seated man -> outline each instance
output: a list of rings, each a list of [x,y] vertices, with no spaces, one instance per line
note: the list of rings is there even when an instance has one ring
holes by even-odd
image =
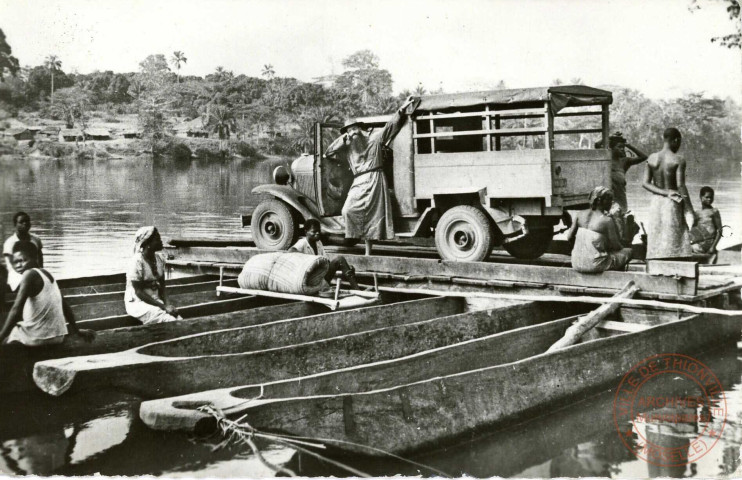
[[[326,254],[322,243],[320,239],[321,231],[321,225],[319,221],[315,219],[308,219],[305,224],[305,237],[297,241],[288,251],[302,253],[311,255],[327,257],[330,265],[325,279],[329,284],[337,271],[341,271],[344,279],[350,283],[351,289],[355,290],[359,289],[355,276],[355,270],[351,267],[343,256],[335,256],[335,258],[331,258]]]
[[[610,190],[604,187],[596,187],[589,196],[590,209],[578,213],[567,233],[567,239],[574,242],[571,259],[573,268],[579,272],[588,273],[598,273],[608,270],[622,270],[630,260],[632,255],[631,248],[623,248],[617,227],[608,212],[613,202],[613,196]]]
[[[68,332],[68,328],[65,321],[69,324],[69,330],[74,335],[78,335],[88,341],[92,340],[95,332],[77,329],[72,311],[63,298],[57,283],[49,272],[42,268],[38,268],[38,250],[31,241],[17,241],[13,247],[12,254],[14,269],[21,277],[16,299],[0,332],[0,342],[4,344],[14,342],[33,347],[61,344]]]

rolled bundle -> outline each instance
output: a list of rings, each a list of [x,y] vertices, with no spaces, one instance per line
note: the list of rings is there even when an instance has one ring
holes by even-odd
[[[329,261],[325,257],[310,255],[294,252],[277,252],[253,256],[248,260],[238,278],[239,287],[246,289],[265,290],[281,293],[312,295],[318,293],[329,268]]]

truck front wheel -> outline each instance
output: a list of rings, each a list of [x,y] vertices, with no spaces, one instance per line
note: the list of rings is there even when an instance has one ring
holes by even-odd
[[[534,259],[538,258],[544,254],[550,245],[553,235],[553,227],[549,226],[548,228],[543,227],[531,229],[528,234],[521,238],[512,242],[503,244],[504,249],[511,255],[516,258],[523,259]]]
[[[297,237],[298,229],[298,222],[295,214],[288,205],[279,200],[272,199],[267,201],[261,202],[254,210],[251,222],[251,228],[253,240],[259,249],[268,250],[285,250],[291,247],[294,243]]]
[[[492,250],[493,238],[492,226],[486,214],[480,209],[470,205],[460,205],[447,210],[441,217],[436,226],[435,233],[435,239],[436,247],[442,259],[446,260],[464,262],[475,262],[485,260]]]

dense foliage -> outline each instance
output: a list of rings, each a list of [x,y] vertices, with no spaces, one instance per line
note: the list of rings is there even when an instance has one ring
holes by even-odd
[[[68,127],[84,127],[91,111],[103,112],[111,119],[117,114],[137,113],[144,142],[153,153],[163,149],[176,124],[190,119],[213,138],[218,139],[219,148],[226,150],[236,142],[249,141],[263,152],[280,155],[294,155],[312,149],[314,122],[342,122],[343,118],[392,112],[407,95],[437,93],[418,85],[414,92],[404,91],[394,97],[392,74],[381,66],[380,59],[370,50],[359,51],[344,59],[342,74],[324,78],[322,83],[309,83],[276,75],[274,67],[269,64],[263,66],[261,78],[237,74],[220,67],[203,78],[180,73],[187,65],[187,58],[182,51],[174,51],[169,61],[164,54],[149,55],[140,63],[138,72],[118,73],[107,71],[84,74],[65,73],[58,58],[50,54],[43,65],[19,69],[4,36],[0,30],[0,118],[21,112],[37,112],[43,117],[63,120]],[[662,130],[668,126],[677,126],[684,135],[683,153],[687,156],[705,161],[718,160],[732,164],[742,153],[737,137],[738,127],[742,121],[738,104],[730,99],[710,98],[702,93],[689,93],[680,98],[661,100],[647,99],[641,92],[621,87],[610,86],[605,88],[614,92],[614,103],[611,109],[612,130],[621,130],[631,143],[649,151],[660,148]],[[252,157],[253,151],[243,145],[241,149]],[[577,77],[568,83],[582,83]],[[496,88],[506,88],[501,80]],[[724,0],[734,6],[737,0]],[[52,81],[55,99],[52,104]]]

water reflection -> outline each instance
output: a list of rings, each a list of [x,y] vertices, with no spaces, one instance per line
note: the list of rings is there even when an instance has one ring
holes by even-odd
[[[156,224],[166,236],[214,236],[245,238],[238,215],[257,202],[250,192],[255,186],[271,181],[271,170],[280,160],[271,160],[257,163],[243,160],[227,160],[222,162],[155,160],[143,157],[115,160],[76,160],[0,159],[0,237],[5,238],[12,233],[12,214],[19,209],[32,215],[33,230],[44,241],[46,266],[55,274],[65,277],[101,274],[124,270],[131,248],[131,235],[143,224]]]
[[[275,159],[259,162],[244,160],[207,161],[198,159],[184,162],[144,157],[118,159],[56,160],[26,159],[2,157],[0,161],[0,238],[6,238],[12,231],[11,215],[19,209],[31,213],[35,232],[44,240],[47,265],[53,273],[62,277],[102,274],[123,270],[130,253],[132,232],[144,224],[156,224],[165,236],[218,236],[244,239],[245,233],[240,227],[239,214],[260,200],[249,193],[255,186],[271,181],[272,168],[286,160]],[[722,239],[720,247],[742,240],[742,209],[739,201],[740,187],[739,176],[720,177],[715,179],[707,178],[688,185],[695,202],[700,185],[709,184],[716,189],[715,206],[720,209],[724,223],[732,227],[733,237]],[[627,193],[629,202],[639,221],[645,220],[648,193],[640,187],[640,169],[632,169]]]

